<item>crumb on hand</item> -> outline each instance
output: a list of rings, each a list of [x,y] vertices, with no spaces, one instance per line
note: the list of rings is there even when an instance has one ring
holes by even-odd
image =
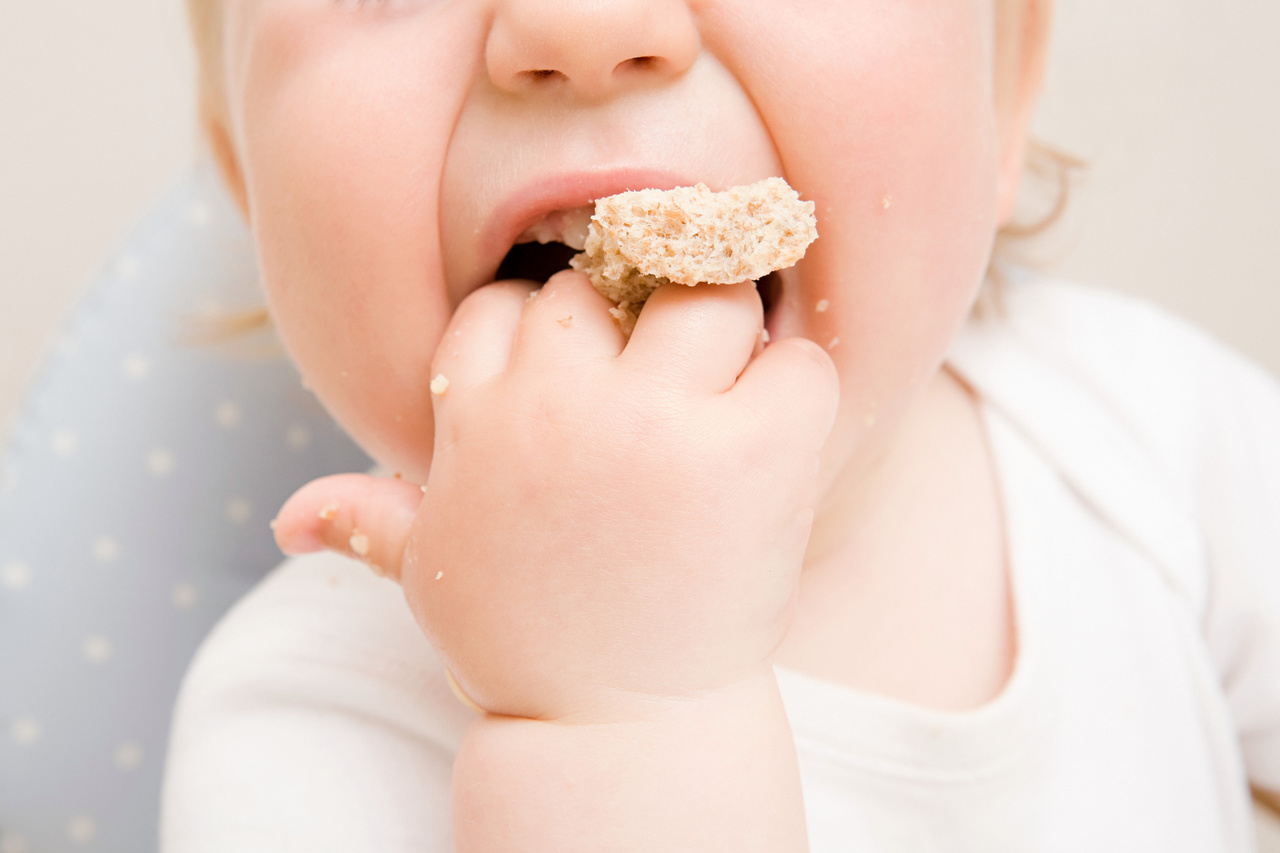
[[[336,505],[332,504],[328,504],[319,509],[318,516],[320,519],[328,521],[334,518],[338,509]]]
[[[437,374],[430,384],[431,393],[437,396],[443,396],[447,391],[450,384],[448,378],[441,374]]]
[[[349,540],[349,544],[353,552],[361,557],[367,557],[370,551],[368,537],[359,531],[354,531]]]
[[[827,311],[830,305],[829,300],[823,299],[818,301],[814,308],[817,313],[823,313]]]

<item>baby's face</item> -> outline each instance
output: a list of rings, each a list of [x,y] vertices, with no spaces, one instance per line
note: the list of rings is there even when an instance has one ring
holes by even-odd
[[[1002,154],[1014,133],[997,107],[993,0],[609,0],[228,0],[230,115],[274,319],[308,382],[349,431],[384,464],[424,481],[431,454],[430,360],[454,309],[467,294],[493,281],[517,235],[549,215],[622,190],[705,183],[717,190],[779,174],[815,205],[820,237],[799,266],[782,273],[765,318],[772,339],[798,334],[828,347],[842,378],[841,415],[826,454],[831,472],[857,461],[867,433],[890,430],[897,416],[936,369],[977,293],[1016,170]]]

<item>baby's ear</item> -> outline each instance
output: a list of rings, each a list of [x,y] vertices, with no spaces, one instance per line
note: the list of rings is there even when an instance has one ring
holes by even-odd
[[[995,82],[997,116],[999,120],[1002,147],[999,194],[999,225],[1007,224],[1013,213],[1026,160],[1029,126],[1042,86],[1047,58],[1050,26],[1054,0],[997,0],[997,32]]]
[[[225,184],[237,206],[247,222],[249,218],[247,195],[243,175],[225,117],[218,109],[209,105],[207,99],[202,99],[200,110],[200,124],[211,153]]]

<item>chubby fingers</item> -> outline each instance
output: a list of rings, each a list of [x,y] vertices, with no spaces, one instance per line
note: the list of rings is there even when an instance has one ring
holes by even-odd
[[[274,523],[276,541],[281,550],[290,555],[329,550],[363,561],[377,574],[399,580],[407,540],[423,496],[419,485],[396,479],[384,479],[358,474],[344,474],[325,477],[308,483],[288,499]]]
[[[810,340],[793,336],[770,344],[748,365],[729,395],[755,412],[764,413],[779,434],[786,436],[785,444],[799,452],[815,452],[826,440],[834,425],[839,405],[840,387],[836,368],[828,352]]]
[[[471,293],[459,304],[438,346],[433,359],[431,381],[443,377],[433,388],[437,396],[443,396],[450,387],[470,387],[480,384],[507,369],[524,305],[537,286],[534,281],[510,280],[486,285]]]
[[[618,326],[609,311],[613,303],[595,290],[586,274],[575,271],[562,271],[551,277],[526,306],[521,319],[519,334],[512,353],[512,361],[535,370],[562,365],[572,360],[618,356],[626,342]]]
[[[696,387],[721,393],[731,387],[750,359],[759,341],[763,320],[762,304],[754,283],[749,281],[736,284],[703,284],[692,287],[679,284],[665,284],[654,291],[645,304],[622,360],[631,364],[643,365],[668,377],[688,377]]]

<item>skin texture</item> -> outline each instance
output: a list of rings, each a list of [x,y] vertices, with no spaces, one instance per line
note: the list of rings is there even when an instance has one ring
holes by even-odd
[[[401,580],[410,606],[465,692],[484,709],[455,764],[455,833],[459,850],[804,849],[804,822],[793,749],[770,667],[777,661],[859,688],[941,708],[970,708],[992,698],[1007,680],[1015,651],[998,496],[973,398],[941,365],[981,286],[995,234],[1015,199],[1025,128],[1041,73],[1047,4],[983,0],[814,0],[802,12],[770,0],[386,0],[227,0],[224,103],[210,131],[257,238],[273,320],[311,388],[360,443],[404,481],[333,478],[308,485],[280,513],[276,537],[291,554],[329,546]],[[531,282],[492,282],[513,237],[548,211],[625,189],[703,182],[718,190],[778,173],[816,206],[820,237],[800,265],[782,274],[782,296],[766,318],[752,285],[661,289],[652,298],[625,348],[604,302],[577,273],[560,274],[530,300]],[[580,780],[569,795],[547,780]],[[437,375],[450,380],[443,395],[429,390]]]

